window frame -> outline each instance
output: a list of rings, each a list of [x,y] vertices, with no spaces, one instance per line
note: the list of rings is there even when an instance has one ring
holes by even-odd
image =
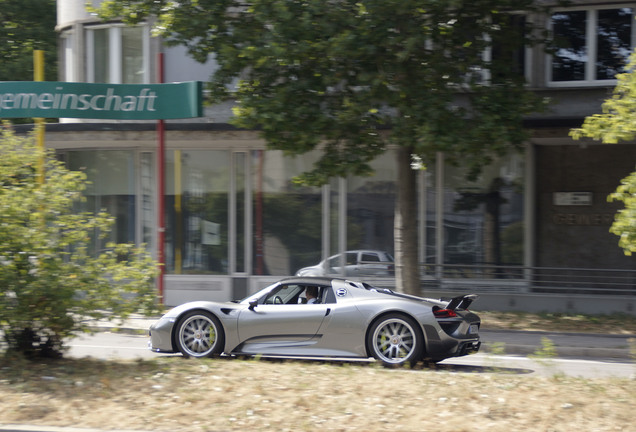
[[[556,88],[567,87],[616,86],[617,79],[596,79],[596,68],[598,40],[598,15],[600,10],[612,10],[628,8],[632,9],[631,44],[631,52],[636,45],[636,24],[634,21],[636,18],[636,3],[629,3],[627,4],[609,4],[583,7],[563,8],[555,8],[547,19],[547,27],[550,32],[554,32],[554,26],[553,15],[562,12],[577,12],[582,11],[586,12],[585,44],[587,57],[585,64],[585,79],[581,80],[557,81],[553,80],[553,67],[554,55],[550,54],[546,54],[546,61],[545,70],[547,87]]]
[[[91,83],[95,83],[95,52],[94,47],[96,30],[108,30],[109,56],[108,60],[109,68],[109,80],[108,84],[123,84],[123,34],[122,29],[126,26],[122,24],[110,24],[108,25],[93,25],[85,27],[86,43],[85,57],[86,61],[86,82]],[[150,83],[150,33],[149,26],[145,24],[140,24],[133,27],[142,28],[142,34],[143,79],[143,83]]]

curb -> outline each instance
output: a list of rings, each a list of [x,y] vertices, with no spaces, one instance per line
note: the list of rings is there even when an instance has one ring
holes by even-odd
[[[121,327],[115,326],[91,326],[87,328],[92,332],[96,333],[101,332],[107,332],[124,334],[133,335],[148,335],[149,330],[140,328]]]
[[[620,360],[636,360],[632,355],[628,349],[610,348],[574,347],[555,346],[556,357],[571,358],[611,359]],[[509,355],[517,355],[528,356],[536,353],[542,347],[533,345],[505,344],[501,347],[497,347],[497,349],[493,349],[496,343],[483,343],[480,352],[491,353],[497,350],[496,354]]]

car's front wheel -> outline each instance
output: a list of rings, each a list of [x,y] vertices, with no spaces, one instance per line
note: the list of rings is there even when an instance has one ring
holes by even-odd
[[[378,319],[370,328],[367,337],[367,346],[371,355],[378,360],[382,362],[384,366],[401,366],[407,363],[413,365],[421,359],[423,351],[423,337],[416,322],[407,316],[399,314],[391,314]]]
[[[210,313],[205,311],[192,311],[183,316],[176,325],[175,337],[178,350],[186,357],[194,357],[198,358],[216,355],[222,353],[224,342],[224,333],[221,325],[218,319]]]

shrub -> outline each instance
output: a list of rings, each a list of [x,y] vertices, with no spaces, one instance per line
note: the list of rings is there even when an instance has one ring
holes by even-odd
[[[0,235],[0,326],[10,350],[15,350],[30,356],[58,356],[62,354],[64,341],[77,332],[88,331],[90,319],[111,319],[125,317],[134,312],[153,313],[157,307],[154,279],[158,274],[158,266],[145,249],[129,244],[108,244],[106,250],[96,252],[92,246],[96,237],[107,238],[114,218],[103,212],[96,214],[74,211],[86,186],[85,174],[67,170],[62,163],[56,160],[52,152],[38,148],[32,135],[25,137],[17,136],[7,123],[0,134]]]

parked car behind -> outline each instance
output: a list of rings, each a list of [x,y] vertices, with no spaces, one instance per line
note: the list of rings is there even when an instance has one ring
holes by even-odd
[[[392,255],[385,251],[371,250],[353,250],[345,252],[344,273],[342,271],[342,253],[332,256],[316,265],[302,268],[296,272],[296,276],[345,276],[349,277],[370,276],[394,276],[394,259]]]

